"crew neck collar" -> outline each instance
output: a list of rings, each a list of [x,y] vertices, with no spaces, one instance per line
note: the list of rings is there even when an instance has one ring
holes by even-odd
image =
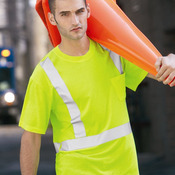
[[[71,56],[64,53],[59,49],[59,45],[54,49],[57,55],[59,55],[60,58],[66,60],[66,61],[75,62],[79,62],[84,61],[89,59],[93,53],[93,41],[89,38],[90,43],[89,44],[89,50],[86,52],[87,53],[81,56]]]

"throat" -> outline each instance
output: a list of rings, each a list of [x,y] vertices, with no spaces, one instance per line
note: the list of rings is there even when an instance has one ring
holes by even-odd
[[[63,42],[60,43],[59,48],[61,51],[62,52],[67,55],[72,56],[82,56],[84,55],[89,51],[90,43],[89,39],[87,38],[88,39],[84,42],[71,42],[67,43]]]

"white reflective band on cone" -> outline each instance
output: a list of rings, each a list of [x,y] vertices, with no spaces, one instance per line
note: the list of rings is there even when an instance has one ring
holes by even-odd
[[[63,100],[67,107],[71,118],[71,122],[73,126],[75,137],[77,138],[86,136],[86,133],[84,125],[82,121],[81,120],[80,115],[80,111],[77,105],[74,101],[66,85],[58,72],[49,58],[47,58],[42,62],[40,64],[46,73],[51,82],[53,86],[56,90],[60,96]]]
[[[59,151],[57,150],[66,151],[71,151],[80,149],[89,148],[95,146],[102,145],[100,144],[106,143],[113,140],[129,135],[132,131],[131,128],[130,123],[127,123],[122,125],[111,129],[103,132],[100,134],[92,136],[88,136],[86,137],[69,140],[63,141],[61,144],[61,149],[59,143],[55,143],[55,147],[57,152]],[[59,148],[58,149],[57,144],[59,144]]]

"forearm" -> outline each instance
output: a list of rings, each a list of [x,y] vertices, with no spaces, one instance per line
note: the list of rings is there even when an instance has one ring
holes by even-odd
[[[21,141],[20,159],[20,163],[21,173],[23,175],[36,175],[37,173],[38,166],[39,162],[40,153],[41,139],[41,135],[28,132],[25,131],[23,134]]]

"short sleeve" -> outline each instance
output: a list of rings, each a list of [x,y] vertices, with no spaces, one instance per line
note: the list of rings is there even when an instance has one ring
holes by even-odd
[[[24,102],[22,111],[19,123],[19,126],[28,131],[41,134],[45,134],[46,131],[48,126],[52,105],[52,91],[47,80],[47,77],[40,71],[34,71],[34,72],[30,79],[27,89]],[[41,69],[43,68],[38,68]]]
[[[126,87],[127,87],[132,90],[135,91],[136,91],[136,90],[138,86],[143,80],[147,75],[149,73],[147,72],[146,71],[142,69],[125,59],[121,57],[120,57],[121,59],[123,70],[125,74],[125,81]]]

